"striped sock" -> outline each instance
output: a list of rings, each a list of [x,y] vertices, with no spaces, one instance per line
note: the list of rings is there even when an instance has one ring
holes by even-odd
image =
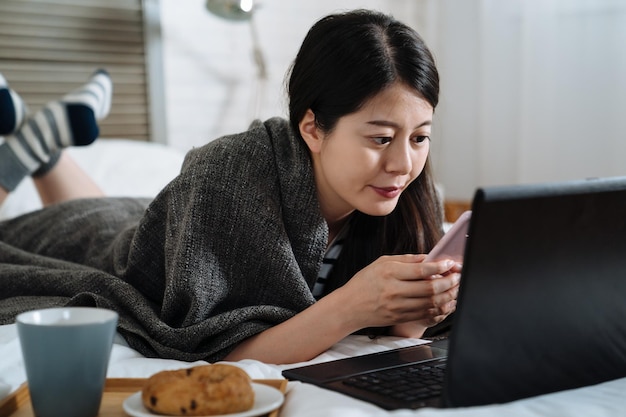
[[[88,82],[81,87],[71,92],[62,98],[61,102],[68,104],[80,104],[88,106],[94,113],[96,119],[100,120],[106,117],[110,111],[113,88],[111,78],[107,71],[103,69],[99,69],[93,73]]]
[[[25,104],[19,95],[13,90],[8,87],[8,83],[0,72],[0,135],[6,135],[15,132],[22,124],[27,113],[27,109]]]
[[[0,186],[9,191],[14,190],[24,177],[38,171],[41,167],[54,162],[56,158],[51,158],[64,148],[71,146],[85,146],[90,144],[100,135],[97,121],[107,116],[111,106],[112,84],[109,74],[103,70],[98,70],[92,76],[89,81],[80,88],[71,92],[58,101],[50,102],[26,121],[22,127],[13,135],[7,137],[4,143],[0,145]]]

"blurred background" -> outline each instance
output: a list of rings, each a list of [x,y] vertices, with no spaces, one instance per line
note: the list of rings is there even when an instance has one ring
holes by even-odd
[[[317,0],[313,1],[241,0],[242,7],[253,7],[244,20],[229,19],[207,7],[218,0],[0,0],[0,71],[34,109],[82,82],[96,66],[107,66],[115,82],[115,93],[111,115],[102,123],[102,136],[162,142],[184,151],[226,134],[244,130],[253,119],[287,115],[283,79],[310,25],[328,13],[363,7],[390,13],[419,31],[432,49],[441,74],[441,96],[432,137],[432,156],[435,172],[447,200],[469,202],[477,186],[553,181],[626,174],[626,2],[622,0]]]
[[[441,73],[441,103],[438,107],[432,145],[434,165],[447,199],[470,200],[476,187],[486,185],[550,181],[626,174],[626,2],[619,0],[338,0],[295,1],[261,0],[255,3],[253,22],[256,39],[265,59],[266,79],[260,80],[254,60],[250,23],[227,20],[205,11],[203,0],[161,0],[161,10],[168,142],[183,148],[198,145],[221,135],[245,129],[251,119],[286,114],[283,84],[285,74],[308,28],[323,15],[340,10],[361,7],[372,8],[393,14],[419,31],[433,51]]]

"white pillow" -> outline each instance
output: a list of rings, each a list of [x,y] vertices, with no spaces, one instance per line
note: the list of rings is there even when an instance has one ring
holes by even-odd
[[[86,147],[73,147],[66,150],[103,190],[108,196],[122,196],[153,197],[170,181],[179,173],[184,157],[184,152],[162,144],[122,139],[99,139],[91,145]],[[15,191],[11,193],[0,209],[0,219],[10,218],[23,213],[38,209],[42,206],[31,177],[24,179]]]

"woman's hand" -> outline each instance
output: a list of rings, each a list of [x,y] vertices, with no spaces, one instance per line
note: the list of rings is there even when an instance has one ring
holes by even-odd
[[[424,255],[397,255],[395,256],[383,256],[356,274],[350,281],[337,291],[344,291],[343,297],[351,304],[352,319],[357,321],[360,327],[394,326],[391,334],[408,337],[420,337],[426,328],[439,323],[455,310],[461,266],[455,262],[450,260],[423,263]]]
[[[449,302],[443,309],[443,314],[431,318],[431,319],[408,322],[403,323],[392,326],[390,334],[394,336],[417,338],[421,338],[427,329],[441,322],[452,313],[456,310],[456,299],[458,295],[458,284],[454,289],[454,300]],[[462,268],[461,264],[456,263],[444,276],[452,274],[457,274],[460,278],[460,273]],[[438,277],[433,277],[434,279],[438,279]]]
[[[226,356],[224,360],[235,361],[243,359],[254,359],[268,363],[290,363],[306,361],[318,355],[343,338],[356,331],[368,327],[397,326],[398,330],[406,331],[409,337],[419,337],[415,331],[437,323],[453,311],[460,277],[453,261],[423,262],[424,255],[383,256],[359,272],[347,283],[289,319],[245,340]]]

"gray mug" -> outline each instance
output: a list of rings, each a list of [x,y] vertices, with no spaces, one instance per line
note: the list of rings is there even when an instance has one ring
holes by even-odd
[[[99,412],[109,360],[118,319],[118,314],[112,310],[82,307],[66,307],[36,310],[23,313],[17,316],[16,323],[23,356],[31,402],[36,417],[95,417]]]

